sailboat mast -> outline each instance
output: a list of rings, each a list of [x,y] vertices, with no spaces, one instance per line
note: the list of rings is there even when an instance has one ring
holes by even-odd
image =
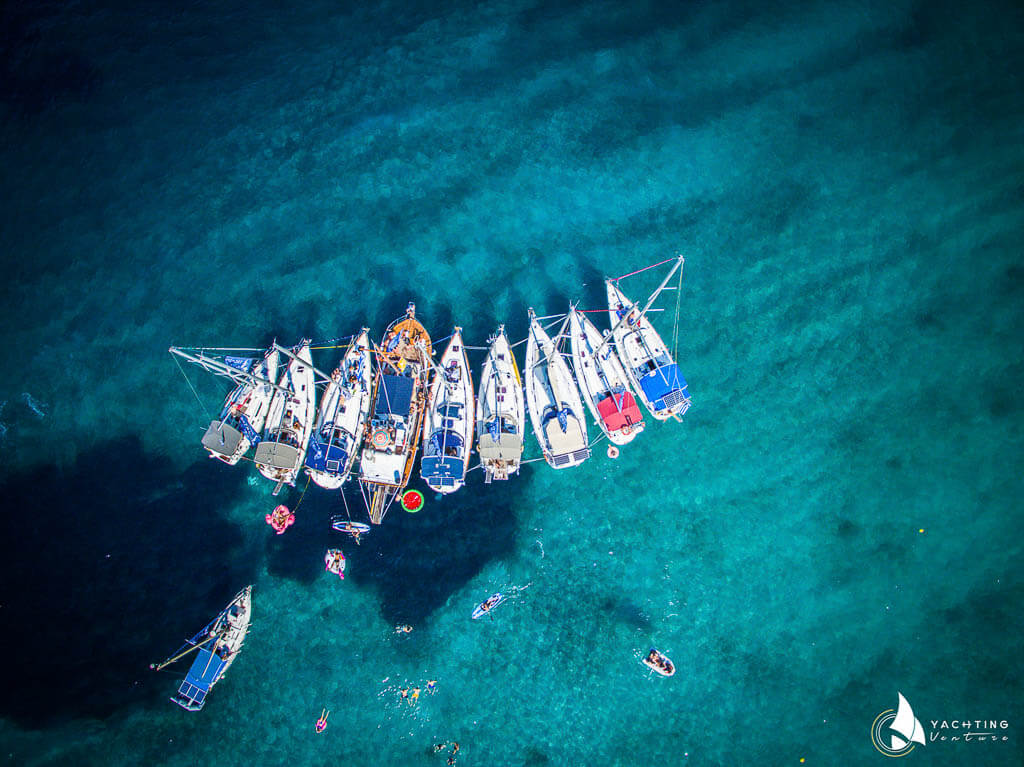
[[[158,671],[173,663],[192,652],[193,652],[202,647],[209,642],[216,638],[216,636],[211,636],[200,642],[194,645],[180,653],[159,664],[150,664],[150,669]]]
[[[253,386],[262,385],[269,385],[276,389],[284,391],[277,383],[261,376],[232,367],[214,358],[207,357],[201,354],[197,356],[176,347],[170,347],[169,352],[197,365],[210,372],[227,377],[238,383],[248,383]]]
[[[659,295],[665,288],[671,278],[675,273],[683,264],[685,259],[680,255],[671,270],[659,286],[650,297],[638,316],[637,321],[643,317],[653,304]],[[607,343],[613,336],[616,330],[630,318],[631,310],[623,315],[594,351],[595,353]]]

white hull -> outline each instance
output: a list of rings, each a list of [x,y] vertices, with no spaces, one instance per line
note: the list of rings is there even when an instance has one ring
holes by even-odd
[[[446,494],[454,492],[464,485],[474,430],[474,413],[473,386],[460,328],[456,329],[439,363],[442,373],[436,373],[429,391],[423,431],[423,451],[421,459],[421,475],[428,486],[437,492]],[[440,458],[454,458],[455,470],[443,476],[429,476],[426,469]]]
[[[502,326],[493,340],[482,370],[476,408],[478,451],[485,474],[485,483],[495,479],[504,480],[519,471],[524,444],[525,416],[524,392],[517,365]]]
[[[265,354],[264,358],[255,368],[253,373],[256,378],[265,379],[268,383],[258,383],[255,387],[250,383],[240,384],[230,393],[220,415],[220,423],[229,425],[237,422],[238,415],[243,415],[257,434],[263,429],[275,389],[269,382],[276,380],[279,356],[277,349],[271,349]],[[251,440],[239,431],[240,436],[233,451],[226,455],[214,449],[207,448],[211,458],[215,458],[229,465],[235,465],[248,451],[251,446]]]
[[[224,631],[221,643],[227,646],[230,653],[223,669],[215,681],[220,681],[233,663],[244,642],[251,624],[252,610],[252,603],[251,596],[252,586],[248,586],[236,596],[230,605],[239,607],[237,615],[232,615],[230,609],[224,621]]]
[[[666,406],[657,406],[649,397],[641,383],[642,376],[664,365],[674,363],[665,344],[646,316],[641,316],[638,321],[632,319],[619,325],[614,334],[615,347],[623,367],[634,390],[655,419],[663,421],[671,417],[685,413],[691,403],[686,395],[684,382],[682,390],[676,390],[667,395]],[[610,281],[606,281],[611,324],[613,328],[620,322],[619,310],[630,311],[635,318],[641,311]]]
[[[298,348],[277,385],[281,388],[274,395],[268,415],[264,439],[257,448],[254,460],[261,474],[275,483],[294,485],[304,459],[315,416],[315,396],[314,375],[308,341],[304,341]]]
[[[579,311],[573,308],[570,312],[570,330],[571,346],[575,375],[586,404],[595,421],[612,443],[622,446],[630,442],[645,428],[642,421],[613,428],[608,427],[599,410],[600,403],[622,392],[630,392],[630,382],[610,342],[604,344],[595,355],[594,350],[600,346],[603,338],[594,325]]]
[[[315,484],[327,490],[340,488],[348,478],[362,442],[371,403],[372,371],[372,357],[367,329],[363,330],[348,350],[326,389],[313,433],[323,443],[342,448],[348,459],[334,471],[307,468],[307,472]]]
[[[590,456],[586,426],[583,415],[583,406],[578,390],[567,365],[555,348],[551,339],[530,311],[530,325],[526,356],[525,379],[526,400],[532,426],[546,460],[552,468],[563,469],[578,465]]]

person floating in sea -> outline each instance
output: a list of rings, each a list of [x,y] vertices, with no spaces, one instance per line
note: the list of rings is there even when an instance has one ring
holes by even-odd
[[[437,680],[428,680],[426,685],[426,689],[432,694],[435,692]]]
[[[320,717],[317,721],[315,727],[315,732],[319,734],[323,733],[326,728],[327,724],[327,720],[330,712],[324,708]]]
[[[409,701],[410,705],[414,705],[417,701],[419,697],[421,691],[419,687],[415,687],[412,691]]]
[[[400,691],[402,699],[408,699],[409,689],[407,688],[402,688]]]

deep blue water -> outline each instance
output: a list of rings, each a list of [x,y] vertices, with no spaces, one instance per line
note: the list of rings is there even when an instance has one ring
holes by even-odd
[[[2,335],[7,361],[0,383],[0,484],[11,521],[2,540],[0,755],[12,764],[445,764],[431,744],[459,740],[459,765],[887,764],[868,736],[873,719],[904,694],[929,733],[934,719],[1005,719],[1007,743],[930,742],[907,756],[907,764],[1016,765],[1024,760],[1022,689],[1024,432],[1024,14],[1017,3],[733,3],[260,4],[10,3],[0,7],[0,226]],[[411,299],[435,338],[459,324],[477,345],[501,322],[520,340],[532,305],[540,315],[603,305],[603,280],[680,253],[687,257],[680,298],[679,361],[695,401],[683,424],[654,424],[614,462],[602,454],[568,472],[533,463],[511,482],[485,486],[477,471],[463,490],[412,515],[396,510],[357,548],[328,529],[341,497],[310,487],[286,536],[273,536],[262,517],[278,501],[251,467],[214,465],[198,445],[203,427],[228,390],[224,382],[188,369],[198,400],[166,351],[169,345],[251,346],[339,338],[369,325],[375,338]],[[244,651],[199,715],[169,704],[176,678],[148,671],[249,582],[254,584],[254,624]],[[492,591],[527,587],[486,621],[469,621],[472,608]],[[680,668],[674,679],[651,677],[638,659],[657,644]],[[344,584],[322,572],[323,549],[342,543],[350,562]],[[409,706],[398,690],[438,679],[438,691]],[[638,299],[656,286],[660,271],[622,282]],[[674,294],[653,321],[671,338]],[[312,733],[322,707],[333,711],[326,734]],[[321,351],[316,364],[329,370],[338,353]]]

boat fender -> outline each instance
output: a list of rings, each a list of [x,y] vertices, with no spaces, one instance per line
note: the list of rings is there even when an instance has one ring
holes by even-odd
[[[609,458],[614,459],[618,458],[619,454],[619,449],[613,445],[609,445],[607,450],[607,454]]]

